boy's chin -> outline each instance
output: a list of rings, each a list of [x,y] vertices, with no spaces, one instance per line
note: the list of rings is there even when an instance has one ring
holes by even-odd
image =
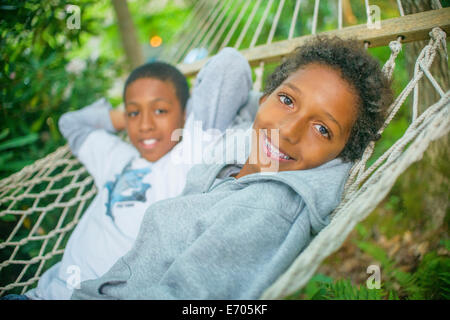
[[[174,146],[175,145],[171,146],[169,147],[171,148],[161,150],[160,148],[155,149],[151,150],[141,149],[143,148],[138,148],[141,157],[145,159],[150,162],[155,162],[161,159],[162,158],[171,151]]]
[[[168,152],[164,152],[159,150],[150,150],[152,151],[146,150],[138,150],[140,154],[141,157],[150,162],[155,162],[162,158]]]
[[[141,157],[150,162],[155,162],[162,158],[164,156],[153,156],[143,155],[141,152]]]

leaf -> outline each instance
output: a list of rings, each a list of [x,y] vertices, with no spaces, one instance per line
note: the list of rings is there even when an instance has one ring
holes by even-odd
[[[5,152],[1,154],[0,155],[0,165],[1,167],[4,163],[12,158],[13,158],[14,154],[13,152]]]
[[[442,239],[440,242],[441,245],[445,245],[443,246],[447,249],[446,250],[450,251],[450,239]]]
[[[383,265],[385,269],[390,269],[394,264],[394,262],[390,260],[387,254],[384,249],[375,244],[368,241],[362,241],[354,240],[355,243],[358,247],[360,249],[364,252],[368,254]]]
[[[16,221],[16,220],[15,216],[11,214],[7,214],[7,215],[0,217],[0,221],[7,222],[12,222]]]
[[[53,118],[54,117],[48,117],[47,120],[47,125],[49,126],[51,135],[53,140],[56,141],[58,141],[61,137],[59,133],[58,129],[55,123],[56,123]]]
[[[326,289],[322,287],[323,288],[319,288],[310,298],[312,300],[323,300],[327,299],[326,294],[327,293]]]
[[[27,229],[30,229],[31,227],[31,221],[28,217],[26,218],[25,218],[23,222],[23,226]]]
[[[17,160],[19,161],[9,162],[8,162],[2,165],[1,170],[6,171],[17,171],[28,165],[32,164],[35,161],[31,160]]]
[[[26,145],[30,144],[38,140],[38,134],[34,133],[30,134],[22,137],[14,138],[1,144],[0,145],[0,151],[13,148],[17,148]]]
[[[304,289],[305,294],[308,299],[316,300],[320,300],[325,299],[325,297],[326,291],[324,286],[327,284],[332,283],[333,279],[323,274],[315,274],[310,280]]]
[[[395,292],[391,290],[390,292],[389,290],[388,299],[389,300],[399,300],[399,298],[396,292]]]
[[[7,128],[3,129],[0,133],[0,140],[1,140],[7,137],[10,131],[9,128]]]
[[[369,233],[367,229],[363,224],[360,223],[355,226],[355,229],[360,237],[363,239],[366,239],[369,235]]]

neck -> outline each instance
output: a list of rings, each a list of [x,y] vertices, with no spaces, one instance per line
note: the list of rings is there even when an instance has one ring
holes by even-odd
[[[249,160],[247,159],[246,163],[244,165],[237,175],[236,174],[235,178],[238,179],[244,176],[255,173],[259,172],[258,168],[255,168],[253,165],[249,164]]]

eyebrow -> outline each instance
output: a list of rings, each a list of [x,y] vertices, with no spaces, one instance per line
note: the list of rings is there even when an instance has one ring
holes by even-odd
[[[155,102],[162,101],[167,103],[171,106],[172,106],[172,102],[166,99],[162,98],[156,98],[150,101],[150,105],[154,104]],[[140,104],[132,100],[127,102],[126,101],[125,106],[131,104],[133,104],[139,106]]]
[[[287,86],[290,88],[295,91],[300,95],[302,95],[302,93],[300,89],[294,85],[288,82],[283,84]]]
[[[343,130],[341,126],[337,120],[329,113],[326,111],[324,111],[325,115],[339,127],[340,132],[341,134]]]
[[[338,121],[328,112],[327,111],[323,110],[326,116],[337,125],[340,131],[341,134],[343,130],[342,127]],[[290,88],[295,91],[300,95],[302,95],[302,93],[300,89],[296,86],[288,82],[287,82],[283,84],[287,86]]]

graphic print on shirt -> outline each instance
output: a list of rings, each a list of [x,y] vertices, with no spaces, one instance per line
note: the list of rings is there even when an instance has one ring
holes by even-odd
[[[151,169],[147,167],[146,168],[132,169],[130,162],[124,169],[121,175],[116,175],[114,181],[108,181],[105,185],[105,187],[108,191],[108,201],[106,204],[106,214],[111,217],[114,222],[114,217],[112,213],[112,210],[115,204],[121,202],[130,202],[135,201],[146,202],[146,192],[152,185],[143,182],[143,177],[151,172]]]

